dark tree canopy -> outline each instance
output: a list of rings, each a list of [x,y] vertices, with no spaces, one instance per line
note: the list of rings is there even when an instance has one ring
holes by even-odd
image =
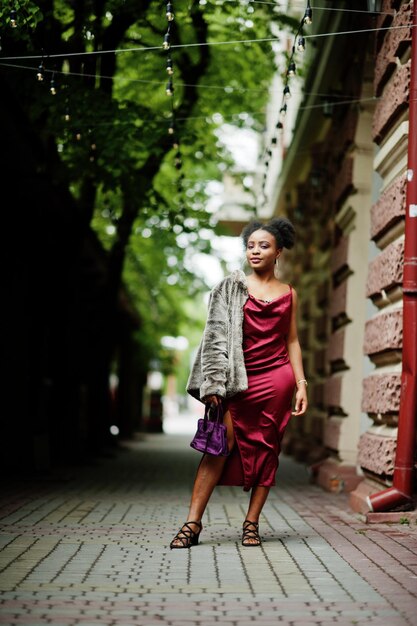
[[[179,0],[172,2],[176,19],[168,24],[164,2],[144,0],[74,0],[70,2],[19,0],[0,7],[0,31],[2,42],[0,66],[2,138],[2,174],[14,191],[8,215],[8,231],[15,247],[11,262],[15,270],[7,276],[11,292],[18,295],[9,311],[16,331],[10,333],[11,341],[19,344],[15,376],[32,376],[35,391],[44,378],[55,379],[61,363],[66,364],[60,375],[64,379],[70,367],[74,385],[95,385],[96,398],[105,396],[111,364],[120,358],[120,340],[129,327],[144,375],[151,358],[165,358],[159,337],[177,333],[184,316],[183,302],[203,286],[185,259],[190,250],[210,252],[210,236],[200,237],[201,229],[212,230],[216,217],[206,212],[208,182],[222,179],[225,169],[239,176],[218,133],[223,123],[262,131],[270,80],[276,68],[271,42],[238,43],[244,40],[271,40],[271,25],[294,26],[293,20],[278,13],[274,5],[248,2]],[[168,56],[173,61],[173,96],[166,95]],[[161,47],[169,24],[172,47],[168,52]],[[13,306],[26,313],[30,320],[15,314]],[[102,382],[91,382],[92,370]],[[76,362],[81,373],[79,381],[74,371]],[[18,335],[23,324],[29,336]],[[60,354],[55,348],[65,337]]]

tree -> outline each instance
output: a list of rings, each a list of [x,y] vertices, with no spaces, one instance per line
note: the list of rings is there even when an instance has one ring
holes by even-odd
[[[12,28],[10,7],[0,9],[3,56],[1,63],[3,103],[2,120],[7,140],[2,156],[4,175],[16,189],[11,230],[28,243],[23,254],[36,254],[28,227],[30,223],[46,251],[41,270],[58,284],[64,280],[76,321],[46,322],[41,314],[33,323],[32,333],[39,323],[46,335],[48,348],[36,345],[36,364],[29,358],[28,370],[45,367],[42,351],[51,352],[55,337],[69,332],[67,352],[47,366],[50,377],[58,361],[69,359],[73,368],[80,362],[81,380],[95,400],[89,403],[90,442],[106,411],[109,373],[120,334],[121,310],[129,310],[126,298],[133,302],[132,331],[141,349],[144,371],[151,356],[158,354],[160,334],[175,333],[182,318],[181,299],[194,295],[200,284],[184,262],[187,246],[208,251],[210,241],[197,236],[202,227],[211,228],[214,220],[205,210],[208,181],[219,178],[232,161],[216,132],[224,121],[261,130],[270,79],[275,69],[270,41],[221,45],[221,41],[270,39],[271,23],[293,25],[290,19],[279,14],[273,5],[231,2],[174,1],[175,21],[167,22],[162,2],[134,0],[43,1],[19,0],[15,5],[17,27]],[[174,96],[165,95],[167,58],[174,62]],[[11,285],[31,275],[27,256]],[[172,45],[168,53],[160,47],[169,25]],[[33,225],[33,204],[50,208],[39,213]],[[14,61],[7,57],[36,57]],[[167,131],[174,121],[174,135]]]

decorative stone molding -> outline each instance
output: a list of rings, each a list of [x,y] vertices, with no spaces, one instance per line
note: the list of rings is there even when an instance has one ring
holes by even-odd
[[[375,316],[373,319],[367,321],[365,325],[364,348],[365,355],[373,355],[390,350],[400,350],[402,346],[402,309],[398,309]]]
[[[346,280],[334,289],[332,295],[330,305],[330,317],[334,318],[338,317],[346,312],[347,294],[347,282]]]
[[[349,465],[343,465],[337,462],[333,459],[328,459],[319,464],[317,480],[317,484],[326,490],[334,493],[349,492],[356,488],[361,479],[356,472],[356,467]]]
[[[324,385],[324,401],[326,406],[333,410],[337,410],[341,408],[341,400],[342,376],[330,376],[326,381]]]
[[[314,323],[315,329],[315,333],[316,339],[320,341],[324,341],[327,339],[329,332],[329,322],[328,313],[324,312],[322,315],[317,318]]]
[[[371,239],[375,240],[405,216],[406,196],[406,175],[404,174],[394,181],[383,193],[380,197],[377,203],[372,206],[371,211]]]
[[[363,380],[362,411],[372,414],[385,414],[399,411],[401,390],[401,374],[396,372],[394,373],[378,374],[369,376]]]
[[[342,361],[344,358],[345,329],[339,329],[331,335],[328,346],[327,351],[327,358],[330,363],[338,361]]]
[[[340,207],[346,198],[354,191],[353,180],[353,158],[345,158],[341,169],[338,173],[334,184],[333,195],[335,205]]]
[[[394,242],[387,246],[369,265],[366,289],[366,295],[369,297],[380,295],[382,291],[390,289],[402,283],[403,274],[404,252],[404,239]]]
[[[411,26],[412,20],[412,2],[401,6],[392,23],[393,29],[388,31],[385,37],[380,51],[376,59],[374,81],[374,90],[376,96],[380,96],[384,86],[396,69],[397,63],[396,57],[400,57],[403,54],[404,48],[411,44],[412,34],[412,30]]]
[[[314,354],[314,369],[318,375],[323,376],[326,374],[326,350],[327,349],[323,348],[322,349],[316,350]]]
[[[395,456],[396,448],[396,439],[393,437],[382,436],[367,432],[360,436],[358,451],[358,463],[364,469],[381,476],[392,476],[394,471]]]
[[[318,306],[323,308],[327,306],[329,298],[329,281],[325,281],[318,286],[316,292],[316,301]]]
[[[323,440],[325,421],[322,417],[316,415],[312,417],[311,422],[311,427],[310,431],[312,436],[316,441],[320,442]]]
[[[339,446],[339,438],[340,440],[342,418],[336,417],[331,417],[326,421],[324,429],[324,435],[323,442],[325,446],[331,450],[338,450]]]
[[[336,247],[332,252],[331,259],[331,270],[332,274],[335,274],[348,264],[348,251],[349,237],[341,237],[340,241]]]
[[[407,106],[409,98],[409,85],[410,79],[411,59],[406,64],[398,68],[391,80],[384,90],[383,98],[380,99],[376,105],[372,129],[373,140],[379,145],[395,119]]]

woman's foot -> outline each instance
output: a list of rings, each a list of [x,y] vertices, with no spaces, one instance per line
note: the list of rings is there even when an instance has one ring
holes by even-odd
[[[170,549],[182,549],[189,548],[193,545],[197,545],[199,540],[199,536],[202,529],[202,526],[201,522],[195,521],[188,521],[183,525],[170,544]]]
[[[257,546],[261,546],[261,541],[258,530],[259,530],[259,523],[250,521],[246,519],[243,524],[242,545],[246,547]]]

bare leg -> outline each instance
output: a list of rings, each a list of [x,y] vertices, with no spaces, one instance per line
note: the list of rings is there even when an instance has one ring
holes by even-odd
[[[258,522],[260,514],[268,496],[270,488],[261,486],[257,486],[252,489],[250,501],[247,514],[246,519],[251,521]]]
[[[246,520],[255,523],[252,525],[244,525],[250,532],[248,536],[244,540],[244,545],[260,545],[260,540],[253,534],[257,533],[259,518],[260,514],[268,496],[270,488],[262,486],[257,486],[252,489]]]
[[[187,520],[187,522],[200,522],[210,497],[222,473],[227,457],[218,457],[209,455],[205,455],[199,465],[194,483]],[[226,411],[223,421],[227,428],[228,449],[231,450],[234,444],[233,427],[230,412]],[[191,528],[194,532],[198,532],[200,528],[197,524],[190,524]],[[174,546],[181,544],[180,540],[174,540]]]

